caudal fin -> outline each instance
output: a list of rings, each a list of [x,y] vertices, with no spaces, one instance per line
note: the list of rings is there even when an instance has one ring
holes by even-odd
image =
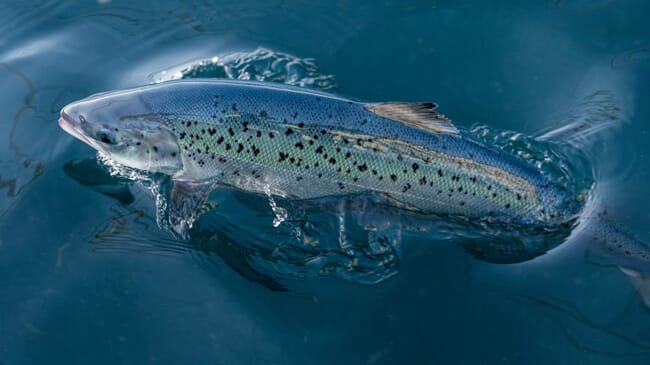
[[[630,278],[635,288],[646,306],[650,307],[650,246],[639,239],[609,218],[606,212],[602,212],[587,223],[586,231],[593,236],[594,244],[590,246],[591,250],[606,258],[616,265],[620,270]]]
[[[624,267],[619,266],[622,272],[626,274],[631,280],[635,288],[639,294],[645,305],[650,308],[650,275],[646,272],[637,271],[633,269],[629,269]]]

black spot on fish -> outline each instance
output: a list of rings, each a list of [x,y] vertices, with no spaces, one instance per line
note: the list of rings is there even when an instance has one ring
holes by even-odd
[[[274,138],[274,134],[271,132],[269,132],[268,136],[269,134],[269,138],[272,138],[270,139]]]
[[[204,134],[205,134],[205,129],[201,129],[201,133]]]
[[[383,180],[383,175],[379,176],[378,180],[380,181]]]
[[[522,196],[518,193],[516,194],[517,200],[521,200],[522,198]]]
[[[459,204],[462,206],[466,205],[465,204],[464,200],[463,202],[462,200]]]
[[[509,209],[511,206],[510,202],[509,204],[508,202],[505,206],[506,209]]]
[[[327,131],[326,130],[322,130],[319,132],[323,135],[327,134]]]
[[[241,152],[244,148],[243,144],[239,143],[238,146],[237,153],[241,153]]]
[[[497,194],[495,193],[493,193],[492,196],[494,198],[496,198]]]
[[[290,128],[288,128],[285,133],[286,136],[287,134],[287,136],[292,134],[294,133],[292,129]]]
[[[256,133],[256,135],[258,138],[261,137],[262,133],[261,131],[257,130]]]
[[[301,176],[297,176],[296,179],[296,181],[300,181],[304,178]]]
[[[260,149],[258,148],[254,145],[250,148],[252,148],[253,154],[254,156],[258,156],[260,152]]]
[[[320,147],[316,148],[315,152],[316,154],[320,154],[323,153],[323,146],[318,146]]]
[[[364,125],[369,121],[367,119],[363,119],[360,124],[363,125]]]
[[[440,169],[438,169],[437,172],[440,177],[444,176],[443,175],[442,170]]]
[[[154,145],[153,148],[154,152],[158,152],[158,147]]]
[[[333,158],[330,158],[329,161],[330,164],[335,164],[336,162],[337,161]]]
[[[413,171],[414,173],[418,170],[419,166],[417,163],[413,163],[412,166]]]
[[[181,132],[179,136],[180,139],[184,139],[186,135],[186,134],[185,132]]]
[[[304,128],[305,124],[301,122],[301,123],[298,124],[299,129],[300,128]]]
[[[243,130],[245,133],[248,129],[249,124],[248,122],[244,122],[242,123],[243,129]]]
[[[421,185],[425,185],[427,181],[426,182],[426,177],[422,176],[424,177],[420,178],[419,183]]]
[[[492,188],[492,187],[490,184],[487,188],[487,190],[491,190]]]
[[[339,189],[342,189],[340,190],[344,189],[344,184],[340,182],[338,182]]]
[[[462,192],[463,191],[463,187],[459,187],[457,190],[459,191],[457,192]]]
[[[224,140],[224,138],[225,137],[221,136],[217,139],[217,144],[221,144]]]
[[[360,172],[365,172],[368,168],[365,162],[363,165],[358,165],[357,168],[358,168]]]
[[[295,145],[295,147],[302,150],[303,148],[304,150],[304,146],[302,142],[297,142]]]
[[[216,129],[214,128],[210,128],[209,127],[208,132],[210,135],[214,135],[216,133]]]
[[[337,153],[341,152],[341,148],[340,147],[336,147],[336,151]]]
[[[314,141],[310,139],[308,143],[310,144],[308,145],[313,145],[314,143]]]
[[[411,184],[407,183],[407,184],[403,186],[402,191],[403,192],[405,192],[412,188]]]
[[[233,129],[231,127],[230,129],[229,127],[228,132],[230,136],[234,136],[234,134],[235,134]]]
[[[282,162],[288,158],[288,154],[283,152],[279,152],[279,158],[278,162]]]
[[[391,174],[390,177],[393,182],[396,182],[397,180],[397,176],[395,174]]]
[[[294,157],[290,157],[289,160],[292,165],[295,161],[296,161]]]
[[[318,178],[322,178],[322,173],[319,173],[318,176]]]
[[[226,150],[230,150],[231,148],[231,146],[228,142],[225,147]]]
[[[403,173],[406,174],[407,174],[408,170],[407,169],[403,169]]]
[[[351,153],[349,152],[348,151],[345,155],[345,159],[347,159],[351,157]]]
[[[376,171],[378,170],[372,169],[372,173],[373,175],[377,175],[378,172]]]

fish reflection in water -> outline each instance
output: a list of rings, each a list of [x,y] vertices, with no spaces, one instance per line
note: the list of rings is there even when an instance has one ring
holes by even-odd
[[[76,180],[84,186],[115,199],[122,203],[114,208],[114,216],[96,232],[91,242],[96,252],[138,252],[169,256],[191,253],[210,265],[217,265],[216,257],[246,279],[280,291],[288,290],[293,280],[328,276],[362,284],[376,284],[398,273],[403,239],[426,237],[427,241],[454,242],[478,259],[494,263],[513,263],[526,261],[543,254],[557,245],[570,233],[570,228],[548,232],[543,230],[526,232],[494,228],[462,219],[440,219],[391,205],[381,197],[370,195],[354,195],[305,201],[295,201],[278,198],[276,203],[289,212],[287,219],[276,228],[270,223],[275,219],[266,196],[233,190],[215,191],[212,196],[220,203],[209,203],[202,207],[204,211],[193,224],[186,241],[181,241],[158,229],[155,219],[138,206],[140,200],[132,196],[147,192],[127,185],[122,177],[111,175],[94,157],[67,163],[64,168],[66,175]]]

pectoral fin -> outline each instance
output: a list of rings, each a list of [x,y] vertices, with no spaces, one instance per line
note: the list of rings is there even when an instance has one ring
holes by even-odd
[[[171,230],[176,234],[184,238],[191,227],[194,221],[201,213],[201,207],[208,197],[216,185],[216,181],[212,180],[191,181],[187,180],[174,180],[169,203],[169,213],[168,218]]]

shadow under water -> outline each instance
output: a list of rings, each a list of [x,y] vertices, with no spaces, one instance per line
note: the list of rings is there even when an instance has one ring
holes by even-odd
[[[115,199],[121,203],[115,208],[114,217],[96,232],[91,241],[94,250],[106,252],[133,251],[164,255],[193,254],[212,265],[216,257],[247,279],[275,290],[290,290],[292,281],[320,277],[333,277],[360,284],[374,284],[385,280],[398,273],[403,240],[422,239],[432,243],[456,243],[477,259],[493,263],[517,263],[533,259],[562,243],[571,232],[576,221],[557,227],[517,229],[485,220],[472,221],[459,217],[439,217],[402,208],[381,196],[366,194],[298,201],[247,193],[225,188],[215,190],[192,225],[185,240],[178,239],[156,225],[160,218],[146,214],[147,208],[140,205],[147,201],[150,189],[159,203],[165,201],[163,186],[171,182],[154,177],[147,181],[140,176],[139,182],[145,182],[138,188],[113,170],[114,166],[101,165],[94,157],[67,163],[64,167],[65,174],[85,186]]]

